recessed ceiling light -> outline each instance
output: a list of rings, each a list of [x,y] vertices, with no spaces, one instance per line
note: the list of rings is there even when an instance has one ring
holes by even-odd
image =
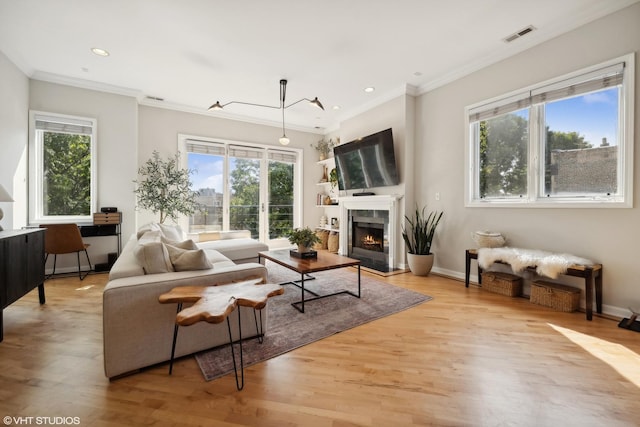
[[[339,110],[341,107],[339,105],[335,105],[331,108],[334,110]]]
[[[367,93],[370,93],[375,91],[375,88],[373,87],[367,87],[363,90]]]
[[[96,55],[105,57],[110,55],[110,54],[107,50],[100,48],[95,47],[90,50]]]

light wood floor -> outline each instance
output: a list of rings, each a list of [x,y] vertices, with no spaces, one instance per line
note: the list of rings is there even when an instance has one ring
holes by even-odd
[[[416,425],[461,426],[640,426],[640,334],[618,328],[617,322],[598,317],[587,323],[583,313],[559,313],[530,304],[527,300],[491,294],[476,287],[467,288],[460,282],[436,276],[421,279],[408,273],[379,279],[433,296],[434,300],[403,312],[342,333],[247,369],[245,390],[237,392],[233,375],[205,383],[193,357],[180,359],[169,378],[166,364],[110,382],[103,375],[102,358],[101,291],[108,277],[103,274],[91,275],[81,283],[77,278],[51,280],[46,283],[47,305],[38,306],[37,292],[32,292],[5,310],[5,340],[0,345],[0,416],[5,417],[79,417],[80,424],[95,426],[137,425],[216,426],[248,425],[263,426],[387,426]]]

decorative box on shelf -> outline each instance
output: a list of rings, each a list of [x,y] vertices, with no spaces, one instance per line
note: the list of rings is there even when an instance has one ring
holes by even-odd
[[[96,225],[100,225],[121,224],[121,212],[111,212],[109,213],[93,213],[93,223]]]
[[[290,249],[290,255],[294,257],[304,259],[317,258],[317,251],[313,250],[312,250],[305,252],[300,252],[297,250],[292,249],[291,251]]]

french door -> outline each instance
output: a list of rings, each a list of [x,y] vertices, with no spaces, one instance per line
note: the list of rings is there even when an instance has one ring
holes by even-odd
[[[270,147],[181,137],[180,146],[184,154],[183,165],[191,170],[192,189],[199,192],[198,198],[201,208],[189,218],[188,232],[231,230],[249,230],[252,237],[273,246],[277,246],[286,243],[288,233],[298,222],[301,214],[300,163],[300,150],[282,149]]]

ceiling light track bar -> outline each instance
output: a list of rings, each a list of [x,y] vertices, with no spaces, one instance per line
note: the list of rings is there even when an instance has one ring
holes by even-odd
[[[280,79],[280,106],[273,106],[261,104],[237,101],[231,101],[221,105],[219,101],[209,107],[209,110],[221,110],[226,106],[232,104],[239,104],[274,109],[278,109],[282,110],[282,126],[283,134],[279,141],[283,145],[288,145],[290,141],[285,132],[285,117],[284,112],[286,109],[303,101],[307,101],[311,104],[323,110],[325,109],[316,96],[313,100],[307,98],[303,98],[288,105],[285,104],[286,98],[286,89],[288,81],[285,79]]]

